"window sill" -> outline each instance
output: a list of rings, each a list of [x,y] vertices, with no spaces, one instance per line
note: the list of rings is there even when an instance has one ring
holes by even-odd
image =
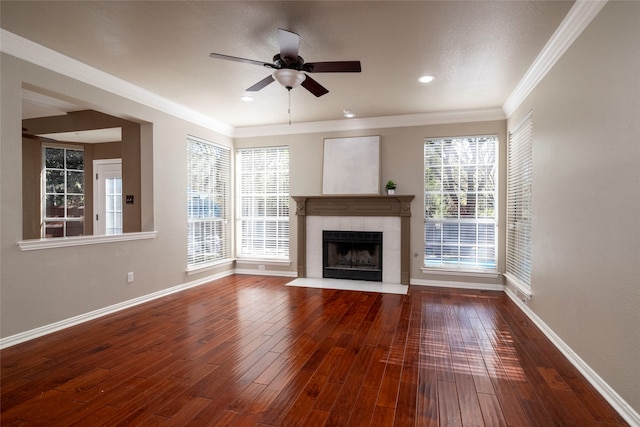
[[[187,267],[186,271],[187,275],[192,275],[200,273],[222,266],[227,265],[232,265],[236,259],[230,258],[225,259],[195,266]]]
[[[250,264],[276,265],[285,266],[291,266],[291,259],[284,259],[262,258],[237,258],[237,263]]]
[[[157,235],[157,231],[145,232],[127,233],[116,235],[82,236],[75,237],[53,238],[48,238],[19,241],[17,243],[21,251],[28,251],[68,247],[91,245],[118,242],[139,240],[154,239]]]
[[[446,269],[427,267],[421,268],[421,272],[425,274],[434,274],[443,275],[471,277],[491,279],[496,279],[500,277],[501,273],[497,271],[468,270],[460,270]]]
[[[508,285],[510,285],[527,299],[531,299],[532,295],[531,289],[518,279],[514,276],[506,272],[504,275]]]

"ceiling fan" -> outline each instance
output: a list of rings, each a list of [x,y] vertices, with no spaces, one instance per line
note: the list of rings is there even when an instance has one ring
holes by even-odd
[[[259,91],[274,81],[277,81],[289,91],[300,85],[317,97],[322,96],[330,91],[305,73],[359,72],[361,72],[361,66],[360,61],[349,61],[315,62],[305,63],[302,57],[298,55],[300,35],[283,29],[278,29],[278,37],[280,52],[273,57],[272,63],[236,57],[212,52],[209,57],[252,64],[274,69],[273,73],[245,90],[251,92]]]

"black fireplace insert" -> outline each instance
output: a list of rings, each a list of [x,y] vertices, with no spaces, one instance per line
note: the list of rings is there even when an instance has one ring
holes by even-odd
[[[323,230],[323,278],[330,278],[375,281],[382,282],[382,232],[356,231],[331,231]]]

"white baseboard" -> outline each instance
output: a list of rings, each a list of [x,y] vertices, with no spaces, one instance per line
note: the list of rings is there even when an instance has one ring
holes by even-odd
[[[441,287],[456,288],[477,290],[481,290],[504,291],[504,285],[500,284],[489,284],[485,283],[465,282],[452,281],[434,280],[413,279],[413,277],[410,281],[410,285],[426,286]]]
[[[632,426],[640,427],[640,415],[619,395],[583,360],[544,322],[518,297],[512,289],[507,287],[504,291],[529,318],[562,353],[572,364],[624,419],[628,423]]]
[[[96,310],[44,326],[0,339],[0,349],[2,349],[28,341],[37,338],[110,314],[150,301],[178,292],[210,282],[233,274],[234,270],[229,270],[224,272],[193,281],[185,283],[149,294]]]

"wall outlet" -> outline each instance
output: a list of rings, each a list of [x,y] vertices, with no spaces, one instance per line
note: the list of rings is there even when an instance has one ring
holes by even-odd
[[[127,281],[128,283],[132,283],[134,280],[134,273],[132,272],[128,272],[127,277]]]
[[[263,264],[259,265],[258,264],[258,269],[262,271],[265,270],[265,265],[261,265]]]

